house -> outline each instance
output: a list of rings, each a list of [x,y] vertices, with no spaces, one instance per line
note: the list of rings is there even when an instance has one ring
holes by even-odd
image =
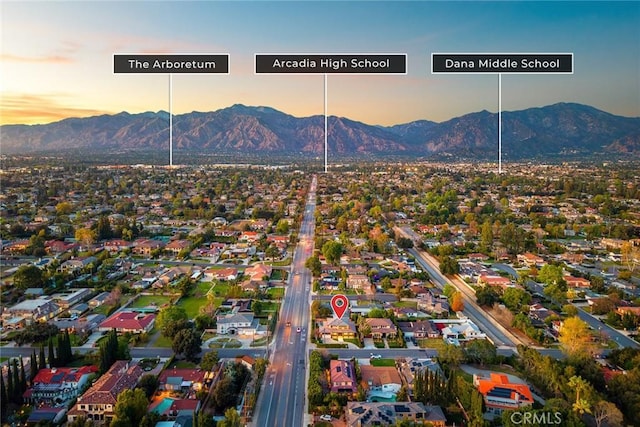
[[[419,321],[403,322],[398,322],[398,326],[403,333],[404,337],[408,339],[414,339],[437,338],[440,336],[439,330],[435,327],[433,323],[427,320],[423,320]]]
[[[389,367],[365,365],[361,365],[360,368],[363,388],[368,392],[369,400],[375,397],[387,399],[391,399],[395,397],[403,384],[400,375],[395,367]]]
[[[201,404],[199,400],[195,399],[185,399],[169,397],[166,397],[151,404],[148,409],[149,412],[154,412],[162,417],[166,417],[168,419],[177,419],[177,417],[187,415],[191,419],[193,419],[193,415],[199,411]],[[177,424],[182,427],[182,424]]]
[[[355,369],[351,361],[339,360],[330,360],[330,387],[332,392],[341,393],[357,393],[357,383]]]
[[[108,299],[111,293],[107,292],[102,292],[90,300],[88,302],[89,307],[94,308],[98,307],[105,303]]]
[[[267,332],[266,326],[260,324],[259,319],[254,318],[254,313],[249,310],[250,301],[246,300],[233,301],[233,308],[231,313],[222,314],[216,316],[217,322],[217,334],[223,334],[238,335],[254,339],[258,336],[266,336]]]
[[[205,280],[210,281],[215,280],[226,281],[230,281],[238,279],[238,269],[234,268],[225,268],[219,269],[207,268],[204,274]]]
[[[532,393],[527,385],[523,383],[514,383],[510,382],[509,377],[505,374],[491,372],[489,378],[481,377],[477,375],[473,376],[474,385],[478,390],[482,394],[488,414],[500,416],[504,410],[514,410],[520,408],[531,406],[533,403]]]
[[[138,239],[133,242],[133,253],[137,255],[150,256],[152,252],[157,250],[161,250],[166,245],[161,241],[157,240],[145,239]]]
[[[460,345],[460,343],[476,339],[486,339],[486,335],[472,322],[468,320],[459,323],[451,323],[442,329],[441,332],[443,338],[448,344]]]
[[[397,328],[391,320],[387,318],[368,318],[364,320],[369,327],[370,327],[371,331],[370,335],[375,339],[391,338],[395,338],[397,334]]]
[[[439,375],[444,375],[437,361],[430,358],[422,359],[408,357],[400,360],[399,369],[404,382],[406,383],[409,395],[413,395],[413,385],[416,374],[427,370]]]
[[[377,425],[395,425],[399,422],[406,420],[419,424],[431,425],[435,427],[445,427],[447,421],[442,410],[439,406],[433,406],[425,405],[420,402],[348,402],[345,413],[347,427],[357,427]]]
[[[271,276],[273,268],[271,266],[260,263],[246,268],[244,272],[244,275],[249,277],[250,280],[263,280],[264,277],[268,278]]]
[[[516,255],[518,262],[522,263],[530,267],[542,267],[545,263],[544,259],[534,254],[527,252],[528,253]]]
[[[39,321],[45,321],[52,318],[57,314],[61,312],[59,305],[51,298],[47,296],[43,296],[36,299],[29,300],[25,300],[11,307],[5,309],[3,313],[3,317],[22,317],[30,321],[36,322]]]
[[[202,389],[205,382],[207,372],[201,369],[182,369],[174,368],[162,371],[158,377],[159,390],[174,391],[183,392],[192,390],[193,391],[198,391]]]
[[[111,239],[104,243],[103,246],[104,249],[111,253],[117,253],[125,249],[129,249],[133,247],[133,243],[120,239]]]
[[[370,280],[368,276],[364,274],[352,274],[347,277],[346,286],[351,289],[357,290],[361,290],[367,292],[367,293],[372,292],[372,285]]]
[[[173,240],[164,247],[164,251],[176,256],[182,251],[190,248],[191,244],[188,240]]]
[[[66,407],[60,406],[56,407],[42,406],[32,408],[32,409],[27,420],[26,425],[30,426],[39,425],[61,425],[64,418],[67,412]]]
[[[56,368],[47,368],[39,370],[32,382],[32,386],[23,393],[23,398],[26,403],[37,405],[49,405],[53,406],[67,403],[76,398],[83,389],[92,375],[98,372],[97,366],[83,366],[79,368],[60,367]]]
[[[590,280],[580,277],[576,277],[569,275],[568,275],[563,277],[563,278],[567,284],[568,288],[586,289],[590,288],[591,284]]]
[[[62,331],[66,330],[77,333],[83,334],[90,333],[98,328],[101,323],[107,318],[101,314],[91,314],[86,316],[77,318],[57,318],[49,320],[49,322],[57,327]]]
[[[617,307],[616,311],[620,316],[624,316],[625,314],[629,314],[634,315],[640,317],[640,307],[620,306],[621,307]]]
[[[54,299],[61,309],[65,310],[75,304],[79,302],[87,299],[91,294],[93,290],[86,288],[80,288],[78,289],[72,289],[66,292],[58,293],[52,295],[52,299]]]
[[[135,333],[144,333],[148,332],[152,329],[155,322],[155,314],[148,314],[133,312],[117,312],[106,320],[101,323],[99,327],[99,331],[109,331],[114,329],[120,334],[128,332]]]
[[[322,321],[324,322],[319,321],[319,324],[316,330],[319,338],[324,342],[331,340],[343,342],[346,339],[355,339],[357,330],[354,322],[348,319],[332,318],[333,319]]]
[[[483,286],[489,286],[498,287],[503,289],[514,286],[513,282],[508,278],[497,275],[487,274],[482,274],[478,277],[477,284]]]
[[[87,257],[70,259],[64,262],[60,265],[59,270],[63,272],[69,273],[73,273],[81,270],[95,264],[97,262],[97,258],[92,256]]]
[[[417,308],[424,311],[428,313],[439,315],[445,315],[449,313],[449,304],[447,299],[445,296],[437,294],[434,289],[430,289],[425,293],[421,293],[417,295]]]
[[[77,399],[77,403],[67,414],[69,422],[72,422],[82,417],[93,421],[95,425],[107,425],[112,421],[118,394],[127,389],[133,389],[144,372],[137,364],[133,365],[128,361],[120,360],[115,362],[107,372],[101,377],[81,396]]]

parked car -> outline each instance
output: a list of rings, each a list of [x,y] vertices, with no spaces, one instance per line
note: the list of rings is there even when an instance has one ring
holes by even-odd
[[[324,414],[320,416],[320,420],[323,421],[328,421],[328,422],[332,421],[332,416],[327,414]]]

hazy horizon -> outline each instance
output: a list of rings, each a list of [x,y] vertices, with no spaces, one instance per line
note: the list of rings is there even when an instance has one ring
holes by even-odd
[[[619,116],[640,117],[640,2],[390,2],[246,1],[158,2],[7,2],[1,2],[1,58],[0,124],[44,124],[75,117],[168,110],[168,75],[113,75],[113,53],[229,53],[230,75],[173,75],[173,115],[199,111],[214,111],[236,104],[268,106],[299,118],[323,114],[324,92],[322,75],[296,76],[254,75],[254,53],[407,53],[408,73],[403,76],[328,76],[328,114],[383,126],[425,120],[440,122],[477,111],[498,111],[498,77],[494,75],[431,75],[430,53],[574,52],[574,75],[502,75],[502,111],[513,111],[565,102],[584,104]]]

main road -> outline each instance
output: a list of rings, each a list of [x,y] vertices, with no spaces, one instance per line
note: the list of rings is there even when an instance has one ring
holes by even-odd
[[[476,304],[474,295],[470,295],[471,291],[465,284],[458,284],[457,288],[461,291],[463,297],[464,305],[463,313],[473,321],[487,336],[495,345],[496,347],[515,352],[516,344],[520,344],[520,340],[510,332],[493,320]],[[443,288],[445,284],[455,282],[448,279],[441,273],[435,260],[429,255],[422,251],[414,249],[409,249],[408,251],[431,277],[438,288]],[[413,231],[405,228],[396,227],[395,229],[406,237],[415,241],[416,236]]]
[[[309,191],[299,235],[299,242],[294,252],[288,288],[285,293],[273,341],[270,365],[265,376],[265,381],[257,403],[253,418],[253,425],[258,426],[285,427],[306,425],[303,420],[305,415],[307,366],[307,346],[309,339],[310,311],[310,288],[312,279],[310,271],[304,265],[306,260],[312,255],[314,247],[316,192],[317,180],[314,175]]]

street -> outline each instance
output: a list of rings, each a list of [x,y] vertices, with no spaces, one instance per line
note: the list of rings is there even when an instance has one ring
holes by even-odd
[[[310,288],[312,279],[310,271],[304,267],[306,259],[313,254],[315,228],[316,178],[314,177],[311,186],[299,235],[299,243],[294,253],[289,285],[282,303],[281,314],[271,346],[273,351],[261,393],[258,399],[253,418],[253,426],[271,426],[275,427],[302,426],[306,407],[307,347],[309,340],[310,310]]]

